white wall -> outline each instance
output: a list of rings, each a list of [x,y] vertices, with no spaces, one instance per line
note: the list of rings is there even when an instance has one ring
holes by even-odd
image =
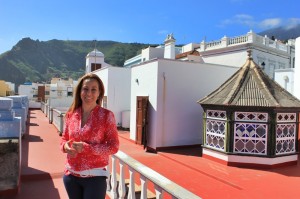
[[[70,107],[73,101],[73,97],[71,95],[70,97],[56,98],[50,98],[46,101],[49,101],[46,103],[51,104],[49,105],[53,108],[66,107]]]
[[[153,60],[153,61],[133,67],[132,66],[131,73],[131,101],[130,124],[130,139],[135,140],[136,134],[136,102],[137,96],[149,96],[149,116],[148,121],[152,121],[151,122],[148,127],[149,129],[149,133],[151,136],[155,136],[156,129],[156,125],[157,105],[157,72],[158,64],[157,60]],[[155,140],[151,140],[153,145],[156,145]]]
[[[154,58],[163,58],[164,54],[164,48],[159,47],[161,48],[148,47],[148,48],[142,50],[141,57],[141,61],[144,62],[142,61],[147,61]]]
[[[289,68],[291,69],[284,69],[276,70],[275,73],[275,80],[279,85],[292,94],[294,93],[294,68]]]
[[[244,64],[247,57],[247,53],[244,49],[244,51],[238,51],[228,52],[224,53],[224,52],[216,54],[214,53],[210,55],[206,55],[202,56],[204,62],[207,63],[220,64],[229,66],[233,66],[240,67]]]
[[[187,44],[183,46],[182,47],[182,53],[191,51],[195,49],[200,47],[200,43],[190,43],[188,44]]]
[[[24,95],[28,96],[29,101],[30,100],[33,98],[33,85],[19,85],[18,90],[18,94],[20,95]]]
[[[294,83],[295,83],[294,86],[294,94],[299,100],[300,98],[300,37],[298,37],[297,39],[296,37],[295,50],[295,66]]]
[[[136,132],[136,96],[149,96],[149,113],[148,144],[151,148],[177,146],[199,144],[202,142],[202,117],[203,111],[200,105],[197,101],[214,90],[230,77],[239,68],[235,67],[224,66],[209,64],[204,64],[163,59],[158,60],[132,68],[131,107],[131,121],[130,138],[135,140]],[[135,79],[139,79],[139,84],[135,83]]]
[[[289,55],[283,52],[279,54],[270,53],[270,51],[263,50],[259,48],[255,48],[257,49],[252,49],[252,57],[254,62],[261,66],[262,61],[263,62],[265,63],[264,72],[268,75],[273,79],[274,79],[275,74],[275,70],[278,69],[288,68],[290,66],[289,61],[290,60]],[[203,59],[205,63],[209,63],[220,64],[229,66],[233,66],[240,67],[244,65],[246,58],[247,60],[248,55],[245,48],[242,48],[229,51],[228,49],[224,48],[222,52],[222,50],[218,50],[219,52],[217,53],[215,52],[211,54],[207,54],[202,56]]]
[[[122,112],[130,110],[130,76],[131,70],[130,68],[116,67],[107,67],[102,69],[95,71],[95,74],[99,76],[103,82],[105,89],[105,94],[103,95],[107,96],[107,109],[111,110],[114,113],[117,125],[121,127],[122,121]]]

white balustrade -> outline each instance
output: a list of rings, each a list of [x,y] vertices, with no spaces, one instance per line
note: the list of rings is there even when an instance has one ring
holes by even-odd
[[[54,125],[58,130],[59,134],[62,134],[63,130],[64,122],[64,117],[65,113],[60,111],[56,109],[50,109],[51,111],[50,110],[49,114],[50,112],[49,117],[52,117],[49,120],[49,122],[54,124]]]
[[[127,199],[135,199],[136,197],[135,191],[136,183],[136,177],[137,173],[140,177],[141,187],[141,194],[140,199],[147,199],[148,186],[148,182],[152,182],[154,184],[155,194],[156,199],[162,199],[164,194],[167,193],[171,195],[175,199],[200,199],[200,197],[180,186],[174,182],[161,175],[155,171],[137,161],[121,151],[111,157],[111,163],[110,167],[112,168],[111,178],[115,178],[117,174],[113,173],[116,172],[117,162],[119,162],[119,169],[120,173],[119,178],[118,189],[115,190],[114,188],[108,191],[108,195],[112,198],[125,198],[125,166],[127,167],[129,174],[129,179]]]
[[[231,38],[225,37],[220,40],[208,42],[203,41],[202,43],[201,41],[200,51],[204,51],[222,48],[241,44],[248,43],[254,43],[258,45],[262,45],[269,46],[267,47],[278,49],[276,50],[287,52],[288,50],[288,46],[284,44],[279,41],[274,41],[267,37],[263,37],[252,32],[249,32],[248,34]]]

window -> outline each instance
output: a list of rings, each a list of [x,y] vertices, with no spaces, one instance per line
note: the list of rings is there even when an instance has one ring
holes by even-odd
[[[93,63],[91,65],[91,71],[93,71],[97,70],[101,68],[101,64]]]

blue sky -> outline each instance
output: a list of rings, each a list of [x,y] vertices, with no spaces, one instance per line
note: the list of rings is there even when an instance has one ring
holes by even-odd
[[[53,39],[66,40],[109,40],[123,42],[134,42],[150,44],[162,44],[168,33],[173,33],[176,40],[176,44],[185,44],[193,42],[199,43],[204,39],[208,41],[221,39],[225,35],[231,37],[246,34],[250,29],[257,33],[264,30],[284,25],[290,27],[300,23],[299,4],[296,0],[193,0],[186,1],[178,0],[57,0],[0,0],[0,54],[11,49],[18,41],[25,37],[29,37],[35,40],[46,41]]]

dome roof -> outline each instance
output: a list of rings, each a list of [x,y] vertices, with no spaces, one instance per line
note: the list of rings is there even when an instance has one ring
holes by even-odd
[[[88,53],[87,56],[88,57],[96,57],[94,56],[99,57],[104,57],[104,54],[96,49],[94,49],[94,50]]]

